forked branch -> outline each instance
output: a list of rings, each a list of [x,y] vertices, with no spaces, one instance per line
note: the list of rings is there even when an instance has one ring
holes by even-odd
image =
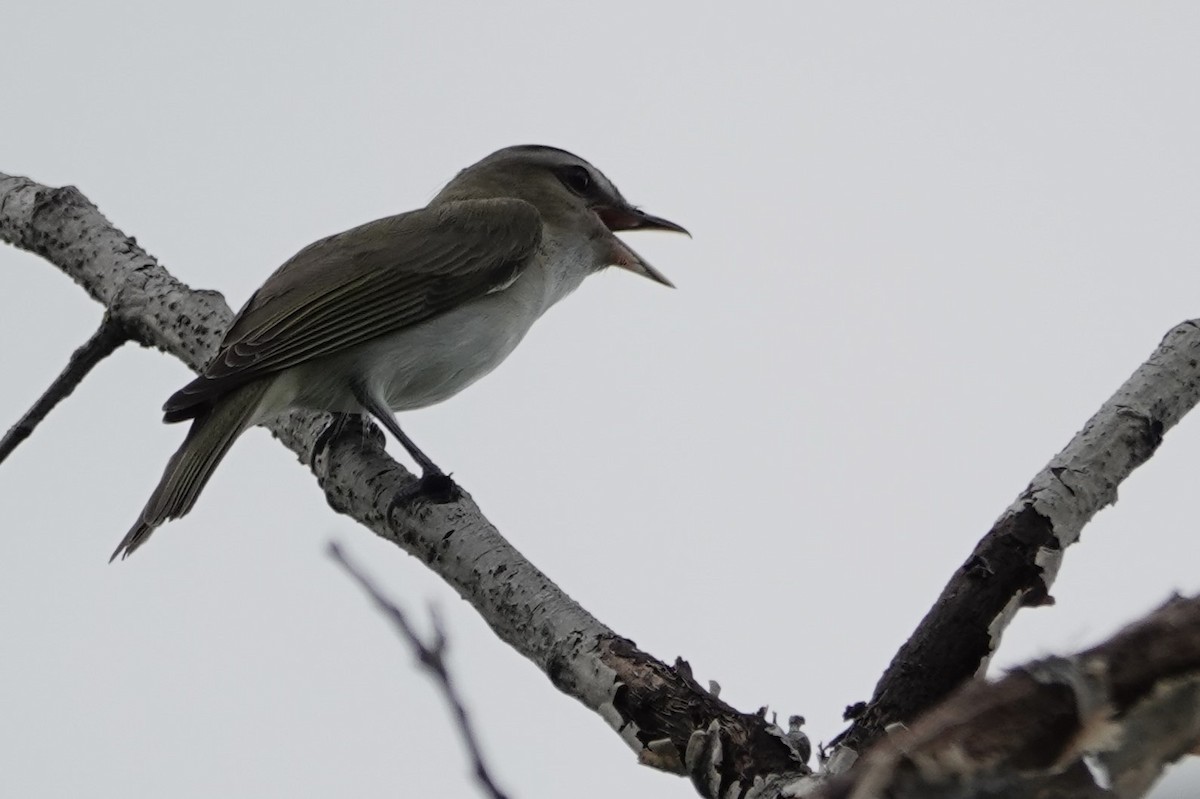
[[[485,795],[494,799],[509,799],[497,785],[490,771],[466,709],[445,662],[446,637],[438,616],[432,613],[433,633],[432,640],[427,644],[410,624],[404,611],[384,595],[374,582],[346,557],[340,546],[331,541],[327,551],[331,558],[342,567],[368,595],[413,651],[419,665],[434,679],[445,700],[471,760],[473,773]]]
[[[331,505],[423,561],[477,609],[499,637],[542,669],[555,686],[596,712],[650,765],[690,776],[701,797],[778,797],[809,783],[800,745],[760,715],[739,713],[699,685],[681,661],[673,668],[643,652],[592,617],[514,549],[483,516],[468,495],[454,505],[434,506],[388,518],[389,498],[413,478],[385,454],[379,433],[334,436],[315,458],[309,457],[329,418],[325,415],[295,412],[268,425],[274,435],[312,467]],[[1033,481],[953,577],[941,597],[882,678],[870,703],[835,747],[830,772],[840,771],[893,724],[911,723],[988,663],[1006,626],[1020,606],[1045,604],[1064,552],[1093,514],[1115,500],[1117,485],[1154,453],[1164,433],[1200,400],[1200,326],[1188,321],[1171,331],[1153,355]],[[28,180],[0,174],[0,239],[40,254],[79,283],[129,335],[199,368],[213,352],[233,314],[219,294],[193,290],[175,280],[131,239],[116,229],[75,188],[50,189]]]
[[[856,714],[853,725],[835,741],[834,757],[849,763],[893,724],[911,722],[977,673],[982,673],[999,644],[1002,633],[1020,608],[1051,603],[1050,592],[1066,548],[1077,541],[1083,527],[1097,512],[1116,501],[1118,485],[1155,453],[1164,436],[1200,399],[1200,320],[1191,320],[1173,328],[1148,358],[1037,476],[1004,513],[951,578],[939,598],[881,677],[870,702]]]

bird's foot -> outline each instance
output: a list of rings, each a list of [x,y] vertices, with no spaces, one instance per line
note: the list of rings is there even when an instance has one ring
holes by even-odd
[[[387,510],[388,519],[397,509],[406,508],[419,501],[423,501],[433,504],[450,504],[462,498],[463,492],[450,476],[440,471],[429,470],[414,482],[394,493]]]
[[[439,471],[423,474],[416,486],[419,493],[435,504],[448,504],[456,502],[462,498],[463,492],[450,476]]]

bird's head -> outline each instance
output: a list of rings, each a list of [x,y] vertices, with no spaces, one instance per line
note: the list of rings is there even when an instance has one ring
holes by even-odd
[[[682,226],[645,212],[630,204],[606,176],[585,160],[564,150],[542,145],[521,145],[502,149],[463,170],[443,189],[434,202],[487,197],[509,197],[526,201],[535,206],[548,226],[603,239],[609,265],[621,267],[670,287],[672,283],[614,234],[629,230],[664,230],[690,235]]]

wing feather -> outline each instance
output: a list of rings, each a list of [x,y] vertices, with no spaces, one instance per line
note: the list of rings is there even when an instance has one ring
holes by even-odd
[[[164,406],[167,422],[187,419],[227,392],[259,378],[319,357],[330,355],[417,324],[513,282],[533,257],[541,238],[541,219],[533,205],[512,198],[453,202],[371,222],[309,245],[278,269],[251,298],[235,318],[218,351],[199,377],[172,396]]]

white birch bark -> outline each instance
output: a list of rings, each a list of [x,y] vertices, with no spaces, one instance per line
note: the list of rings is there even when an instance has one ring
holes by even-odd
[[[310,464],[331,506],[423,561],[476,608],[500,638],[538,666],[556,687],[602,716],[647,765],[690,776],[699,794],[708,797],[774,797],[822,790],[827,797],[883,795],[878,771],[863,767],[822,786],[809,776],[802,736],[789,735],[757,714],[741,714],[696,683],[685,661],[669,666],[644,653],[594,618],[508,544],[467,495],[457,504],[432,506],[388,520],[389,498],[412,477],[385,454],[377,428],[370,437],[342,434]],[[1018,608],[1046,602],[1063,553],[1094,514],[1115,500],[1119,483],[1153,454],[1165,433],[1200,400],[1200,325],[1187,321],[1171,331],[1157,350],[1034,480],[979,544],[881,680],[874,699],[834,749],[832,764],[849,764],[888,728],[926,713],[963,680],[984,667]],[[24,178],[0,175],[0,239],[43,256],[94,297],[133,339],[171,354],[198,370],[214,352],[233,315],[219,293],[192,290],[172,277],[73,188],[51,189]],[[1161,669],[1146,673],[1133,700],[1117,703],[1076,689],[1093,670],[1109,663],[1093,651],[1051,680],[1046,669],[1029,671],[1036,684],[1070,685],[1077,710],[1101,708],[1107,725],[1119,714],[1125,735],[1118,744],[1084,747],[1060,741],[1063,760],[1039,776],[1048,779],[1089,762],[1126,796],[1141,796],[1163,763],[1178,755],[1200,733],[1168,712],[1195,705],[1200,677],[1200,647],[1160,658]],[[960,757],[962,737],[930,756],[937,767],[909,777],[898,796],[945,796],[944,785],[982,772],[976,760]],[[294,412],[267,425],[305,464],[329,416]],[[1168,607],[1147,618],[1145,642],[1169,646],[1180,625],[1193,625],[1200,643],[1200,603]],[[1043,718],[1034,704],[1009,727],[1009,745]],[[894,735],[862,762],[915,763],[893,755]],[[953,697],[926,719],[960,718],[964,712]],[[1063,796],[1091,796],[1097,777]],[[989,702],[986,684],[970,689]],[[869,775],[868,789],[853,775]]]
[[[670,667],[642,652],[579,606],[502,537],[465,492],[460,503],[424,506],[416,512],[386,516],[390,498],[413,477],[386,454],[378,427],[369,437],[343,432],[315,460],[310,458],[314,444],[329,422],[329,415],[293,411],[266,425],[273,435],[312,468],[331,506],[423,561],[470,603],[501,639],[539,667],[557,688],[599,714],[647,765],[681,774],[697,769],[719,772],[726,788],[775,774],[772,784],[809,773],[778,729],[757,715],[739,713],[693,681],[685,663]],[[233,315],[220,293],[194,290],[172,277],[156,260],[110,223],[75,187],[49,188],[25,178],[0,174],[0,240],[40,255],[73,279],[139,342],[179,358],[195,370],[203,366],[215,351]],[[685,763],[686,746],[696,728],[721,730],[733,746],[754,756],[707,763]]]

